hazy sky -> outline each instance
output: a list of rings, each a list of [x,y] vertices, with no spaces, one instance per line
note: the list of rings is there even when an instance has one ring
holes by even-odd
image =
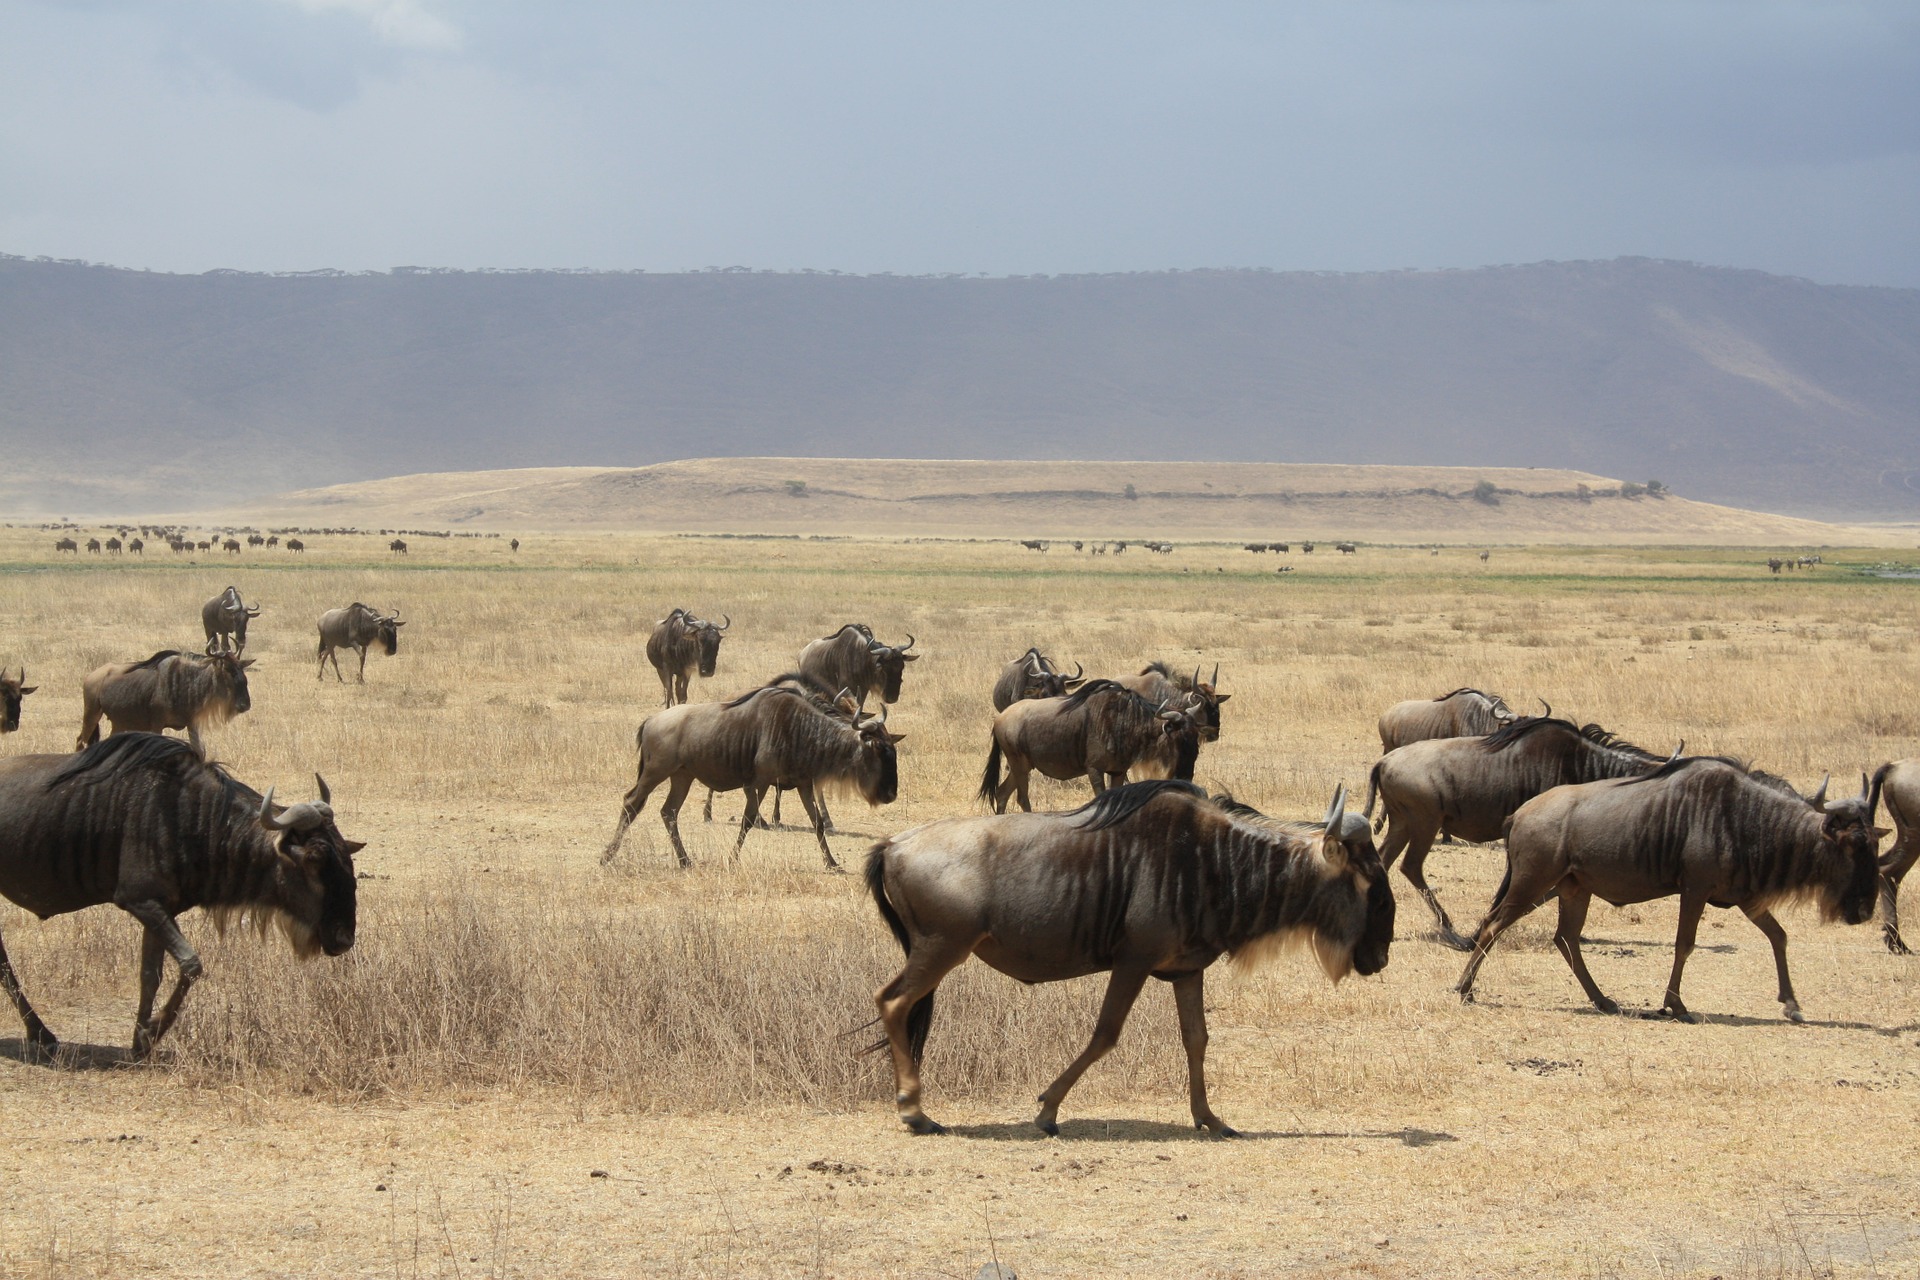
[[[856,271],[1046,273],[1221,266],[1348,270],[1465,266],[1635,254],[1759,268],[1834,282],[1920,286],[1920,4],[1626,3],[983,3],[579,3],[557,0],[0,0],[0,251],[172,270],[518,266],[677,269],[735,265]]]

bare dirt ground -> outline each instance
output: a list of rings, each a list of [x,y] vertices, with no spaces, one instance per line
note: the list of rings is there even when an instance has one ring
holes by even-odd
[[[898,958],[855,878],[823,875],[809,831],[756,832],[730,865],[739,798],[722,796],[712,827],[683,812],[696,870],[677,873],[651,807],[611,867],[598,859],[633,771],[633,729],[660,696],[640,651],[651,622],[677,603],[734,619],[708,699],[787,668],[802,642],[855,617],[923,649],[889,726],[903,731],[901,801],[877,812],[842,801],[835,852],[855,863],[873,837],[973,807],[998,665],[1034,641],[1099,673],[1157,658],[1221,665],[1226,732],[1202,753],[1198,777],[1280,816],[1317,816],[1336,782],[1363,785],[1381,706],[1472,682],[1615,730],[1651,748],[1735,752],[1807,786],[1920,752],[1919,583],[1860,572],[1886,552],[1829,554],[1826,566],[1775,579],[1755,552],[1539,549],[1477,557],[1397,550],[1273,560],[1218,546],[1097,559],[955,543],[589,536],[417,541],[404,562],[373,538],[317,538],[306,557],[54,557],[51,533],[0,530],[0,659],[39,685],[6,752],[70,750],[86,669],[199,640],[198,605],[231,581],[258,604],[252,711],[213,734],[214,753],[247,782],[304,798],[319,769],[361,854],[361,940],[345,958],[299,965],[279,942],[184,921],[209,966],[157,1063],[128,1067],[137,930],[110,908],[43,923],[7,906],[0,927],[30,994],[69,1049],[54,1066],[24,1062],[17,1025],[0,1029],[0,1105],[10,1123],[0,1210],[0,1275],[968,1276],[994,1255],[1027,1276],[1920,1274],[1920,962],[1887,954],[1876,932],[1786,918],[1806,1027],[1780,1020],[1765,942],[1737,913],[1710,912],[1685,990],[1705,1025],[1593,1014],[1549,942],[1550,912],[1517,927],[1485,967],[1474,1007],[1449,994],[1463,958],[1435,944],[1410,892],[1389,969],[1330,988],[1306,956],[1209,978],[1213,1103],[1248,1139],[1214,1142],[1190,1130],[1169,995],[1150,990],[1119,1048],[1068,1099],[1058,1140],[1031,1128],[1032,1098],[1090,1031],[1099,980],[1025,989],[975,964],[943,985],[927,1067],[928,1109],[955,1132],[915,1139],[896,1127],[882,1063],[860,1054],[871,995]],[[1671,902],[1593,912],[1587,949],[1599,981],[1635,1016],[1656,1007],[1671,957]],[[401,653],[369,660],[366,685],[313,679],[312,618],[353,597],[404,611]],[[1443,846],[1429,868],[1456,916],[1476,917],[1501,874],[1498,848]],[[1058,808],[1084,798],[1063,784],[1043,793]]]

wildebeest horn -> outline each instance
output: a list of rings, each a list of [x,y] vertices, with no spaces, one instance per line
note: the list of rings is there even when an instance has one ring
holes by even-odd
[[[1543,718],[1551,718],[1552,714],[1552,709],[1550,703],[1547,703],[1545,699],[1541,698],[1541,702],[1544,709],[1543,714]]]
[[[1671,763],[1680,758],[1684,750],[1685,742],[1682,738],[1676,746],[1675,750],[1668,759],[1667,763]]]
[[[1077,682],[1084,679],[1084,666],[1076,660],[1076,671],[1071,679]]]
[[[1216,662],[1209,684],[1217,689],[1219,668],[1219,663]]]
[[[1862,790],[1859,797],[1860,801],[1865,802],[1869,799],[1869,781],[1866,773],[1862,770]],[[24,666],[22,669],[22,678],[24,681]]]
[[[724,632],[730,628],[730,615],[723,615],[723,623],[719,629]]]
[[[834,696],[832,702],[836,707],[840,705],[843,700],[850,700],[852,697],[850,687],[843,686]]]
[[[1191,682],[1192,686],[1197,688],[1200,684],[1199,675],[1201,667],[1197,664],[1193,674]]]
[[[1343,781],[1337,786],[1322,825],[1330,831],[1335,829],[1335,825],[1344,812],[1346,789]]]
[[[902,652],[912,649],[915,643],[915,638],[912,633],[908,633],[908,637],[907,642],[903,645],[898,647]]]
[[[273,813],[273,797],[274,789],[271,785],[268,791],[262,798],[259,819],[262,826],[270,830],[286,830],[286,824]]]
[[[1832,776],[1829,774],[1824,777],[1820,786],[1809,799],[1809,803],[1817,808],[1824,808],[1828,787]]]
[[[316,772],[315,776],[321,803],[330,805],[330,790],[323,777]]]

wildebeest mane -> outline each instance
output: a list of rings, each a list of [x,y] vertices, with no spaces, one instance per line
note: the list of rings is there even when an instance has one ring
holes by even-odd
[[[1166,679],[1183,692],[1190,692],[1193,687],[1193,677],[1174,671],[1164,661],[1156,660],[1145,665],[1138,674],[1143,676],[1151,674],[1157,674]]]
[[[1665,759],[1623,739],[1594,722],[1582,726],[1558,717],[1539,716],[1535,717],[1519,717],[1482,739],[1482,747],[1490,753],[1503,751],[1537,731],[1549,726],[1558,727],[1592,744],[1608,750],[1639,757],[1650,762]]]
[[[129,670],[139,670],[156,668],[165,659],[180,656],[181,650],[163,650],[155,653],[150,657],[132,666]]]
[[[1068,820],[1075,820],[1082,830],[1099,831],[1116,825],[1131,817],[1162,793],[1173,791],[1206,799],[1208,794],[1203,789],[1190,782],[1171,779],[1158,779],[1125,784],[1108,790],[1087,804],[1064,815]]]
[[[221,763],[202,760],[187,741],[160,734],[130,731],[110,736],[74,755],[48,778],[44,787],[50,792],[70,784],[96,785],[124,779],[143,771],[170,772],[183,783],[201,774],[219,783],[222,793],[221,821],[229,820],[236,805],[249,814],[257,808],[261,795],[232,776]]]
[[[1621,785],[1634,785],[1672,776],[1694,765],[1705,762],[1715,763],[1727,766],[1745,774],[1751,774],[1748,764],[1732,757],[1712,755],[1684,756],[1664,762],[1658,768],[1625,780]],[[1764,785],[1769,785],[1763,778],[1755,778]],[[1774,775],[1765,775],[1765,779],[1771,779]]]
[[[1089,681],[1067,696],[1062,704],[1062,709],[1070,709],[1079,707],[1095,694],[1111,691],[1117,692],[1128,698],[1136,700],[1150,707],[1154,705],[1130,689],[1110,679],[1101,678]]]
[[[1496,705],[1504,705],[1501,699],[1496,696],[1476,688],[1463,686],[1433,699],[1437,703],[1446,701],[1464,695],[1474,695]]]

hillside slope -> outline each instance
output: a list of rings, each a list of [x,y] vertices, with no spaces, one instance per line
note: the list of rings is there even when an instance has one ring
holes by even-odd
[[[1830,287],[1757,273],[1639,260],[1355,276],[1220,271],[1014,279],[954,279],[717,273],[682,275],[452,272],[287,277],[220,273],[189,277],[0,259],[0,435],[9,456],[0,502],[12,511],[168,507],[404,473],[563,465],[630,465],[707,456],[1112,458],[1556,467],[1664,482],[1686,496],[1786,512],[1907,517],[1920,513],[1920,291]]]

